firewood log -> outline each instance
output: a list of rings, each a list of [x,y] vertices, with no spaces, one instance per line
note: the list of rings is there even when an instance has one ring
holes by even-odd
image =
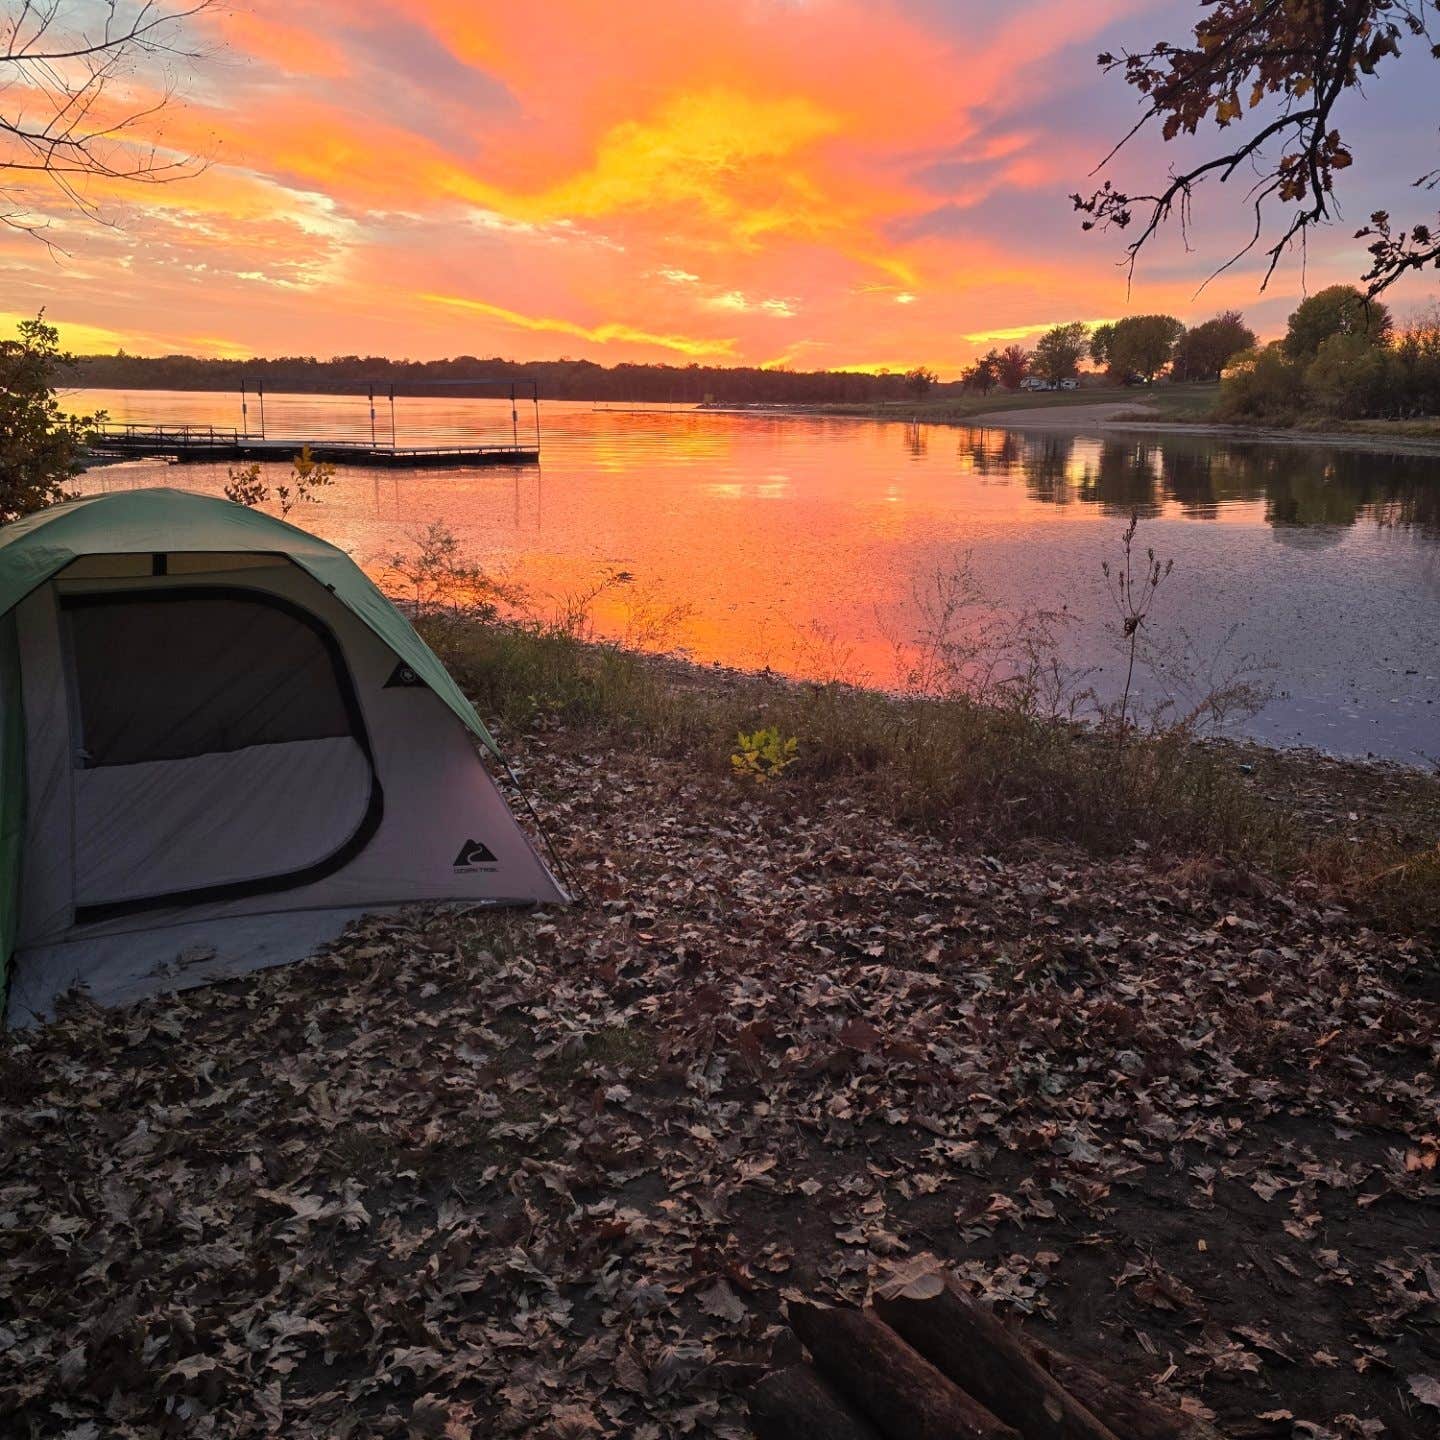
[[[750,1417],[757,1440],[879,1440],[877,1432],[845,1402],[837,1392],[810,1365],[798,1364],[771,1374],[753,1389],[750,1396]]]
[[[949,1380],[871,1312],[791,1302],[788,1309],[790,1323],[824,1377],[862,1413],[887,1440],[1021,1440],[1018,1434]]]
[[[1082,1404],[1126,1440],[1222,1440],[1220,1433],[1208,1423],[1133,1392],[1101,1374],[1088,1364],[1066,1353],[1027,1338],[1024,1342],[1027,1351],[1042,1365]]]
[[[970,1298],[945,1271],[937,1268],[901,1276],[877,1289],[872,1302],[879,1317],[950,1379],[1029,1440],[1117,1440],[1115,1433],[1028,1354],[1018,1338],[989,1311]]]

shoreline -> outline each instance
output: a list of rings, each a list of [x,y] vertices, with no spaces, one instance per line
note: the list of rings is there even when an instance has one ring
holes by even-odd
[[[615,641],[593,638],[580,643],[596,652],[615,651],[655,671],[678,692],[707,692],[713,695],[763,689],[795,693],[830,687],[889,704],[904,705],[916,699],[902,690],[845,681],[816,681],[772,669],[748,669],[718,661],[696,660],[679,651],[653,651],[626,647]],[[1192,744],[1242,766],[1247,764],[1258,770],[1267,762],[1309,773],[1321,768],[1353,773],[1352,780],[1387,777],[1396,781],[1440,782],[1440,756],[1406,760],[1376,753],[1347,753],[1304,741],[1272,741],[1234,733],[1195,735]],[[1436,813],[1436,838],[1440,840],[1440,810]]]
[[[1274,426],[1248,426],[1203,419],[1188,420],[1178,417],[1144,418],[1145,401],[1128,404],[1113,402],[977,412],[969,415],[928,414],[916,411],[908,415],[899,407],[895,410],[836,408],[821,406],[696,406],[705,413],[746,414],[808,419],[840,419],[982,430],[997,429],[1054,433],[1082,433],[1096,429],[1105,431],[1196,436],[1235,443],[1303,445],[1440,458],[1440,437],[1397,435],[1361,431],[1313,430]]]
[[[540,663],[539,677],[555,691],[546,706],[496,719],[501,744],[527,741],[536,733],[610,731],[617,703],[628,725],[655,726],[661,752],[725,770],[735,731],[745,721],[798,734],[815,760],[817,745],[831,752],[819,767],[830,783],[848,789],[892,763],[856,732],[860,725],[893,723],[906,734],[955,703],[840,682],[816,683],[776,672],[707,664],[676,653],[632,650],[607,641],[463,621],[456,626],[440,618],[438,627],[422,620],[421,632],[480,706],[493,714],[512,679],[493,680],[484,672],[493,667],[509,677],[517,660]],[[1336,753],[1311,744],[1275,744],[1235,734],[1176,733],[1153,735],[1138,731],[1129,744],[1138,751],[1174,746],[1290,829],[1304,848],[1331,837],[1361,849],[1371,840],[1402,840],[1411,852],[1440,851],[1440,763]],[[1082,723],[1035,717],[1029,723],[1064,753],[1053,780],[1114,768],[1113,743],[1103,732]],[[1004,707],[975,705],[979,728],[960,735],[971,747],[969,766],[979,765],[987,727],[998,727],[1006,755],[1017,742]],[[993,839],[1000,846],[1038,842],[1087,846],[1062,826],[1046,837],[1043,822]],[[953,819],[930,811],[927,819],[912,813],[911,824],[948,830]],[[613,687],[615,694],[596,703],[596,687]],[[973,819],[995,806],[995,796],[987,796]],[[567,710],[577,697],[585,696],[581,711]],[[1276,859],[1251,857],[1263,869]]]

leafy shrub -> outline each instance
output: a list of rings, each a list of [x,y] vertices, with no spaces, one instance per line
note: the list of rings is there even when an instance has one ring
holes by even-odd
[[[0,524],[73,497],[64,484],[81,469],[81,455],[88,432],[105,419],[103,412],[81,418],[62,414],[55,392],[61,371],[73,364],[73,358],[59,350],[59,331],[44,322],[43,313],[18,325],[18,339],[0,341]]]
[[[776,726],[757,729],[748,734],[742,731],[737,736],[738,751],[731,756],[731,764],[737,774],[753,778],[758,783],[765,783],[778,777],[796,760],[798,753],[798,739],[794,737],[785,738]]]
[[[299,505],[317,500],[316,491],[327,487],[333,483],[336,468],[333,464],[315,460],[307,446],[292,460],[292,472],[289,483],[278,483],[272,488],[264,477],[259,463],[227,470],[227,479],[223,493],[231,502],[250,508],[256,508],[274,501],[283,520]]]
[[[1216,414],[1222,418],[1284,422],[1304,408],[1306,399],[1304,370],[1277,343],[1239,355],[1231,362],[1222,379],[1221,395]]]
[[[1332,416],[1340,419],[1403,418],[1440,414],[1440,307],[1417,315],[1398,334],[1377,322],[1368,330],[1342,325],[1301,351],[1284,341],[1237,357],[1223,376],[1218,418],[1285,424],[1308,415]]]
[[[1306,392],[1314,407],[1341,418],[1356,418],[1377,413],[1385,408],[1392,356],[1364,336],[1356,334],[1336,334],[1323,341],[1305,371],[1304,379]]]

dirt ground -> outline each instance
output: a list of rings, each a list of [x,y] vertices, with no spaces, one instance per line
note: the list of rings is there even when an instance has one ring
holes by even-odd
[[[78,1004],[55,1026],[8,1037],[0,1051],[0,1430],[18,1436],[634,1436],[744,1436],[743,1389],[772,1361],[795,1353],[782,1313],[787,1292],[859,1300],[889,1262],[934,1250],[1009,1318],[1241,1436],[1430,1438],[1440,1432],[1440,1021],[1429,943],[1375,934],[1320,891],[1202,862],[1106,861],[1038,844],[1002,856],[900,830],[845,792],[756,787],[634,754],[556,740],[522,755],[587,903],[562,913],[376,918],[317,960],[114,1014]]]

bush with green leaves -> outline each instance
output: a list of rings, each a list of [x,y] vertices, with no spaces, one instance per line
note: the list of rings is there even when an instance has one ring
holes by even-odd
[[[1407,419],[1440,415],[1440,305],[1418,314],[1397,331],[1387,309],[1349,286],[1333,286],[1305,300],[1291,316],[1285,339],[1235,357],[1224,372],[1217,418],[1283,424],[1313,418],[1323,420]]]
[[[1272,344],[1235,357],[1225,372],[1217,414],[1221,418],[1279,423],[1291,418],[1305,407],[1307,401],[1304,368],[1289,357],[1280,344]]]
[[[1391,353],[1376,346],[1368,337],[1353,333],[1338,332],[1321,342],[1313,360],[1304,368],[1304,384],[1307,397],[1312,405],[1326,414],[1342,418],[1356,418],[1385,413],[1388,407],[1391,373],[1395,368]]]

